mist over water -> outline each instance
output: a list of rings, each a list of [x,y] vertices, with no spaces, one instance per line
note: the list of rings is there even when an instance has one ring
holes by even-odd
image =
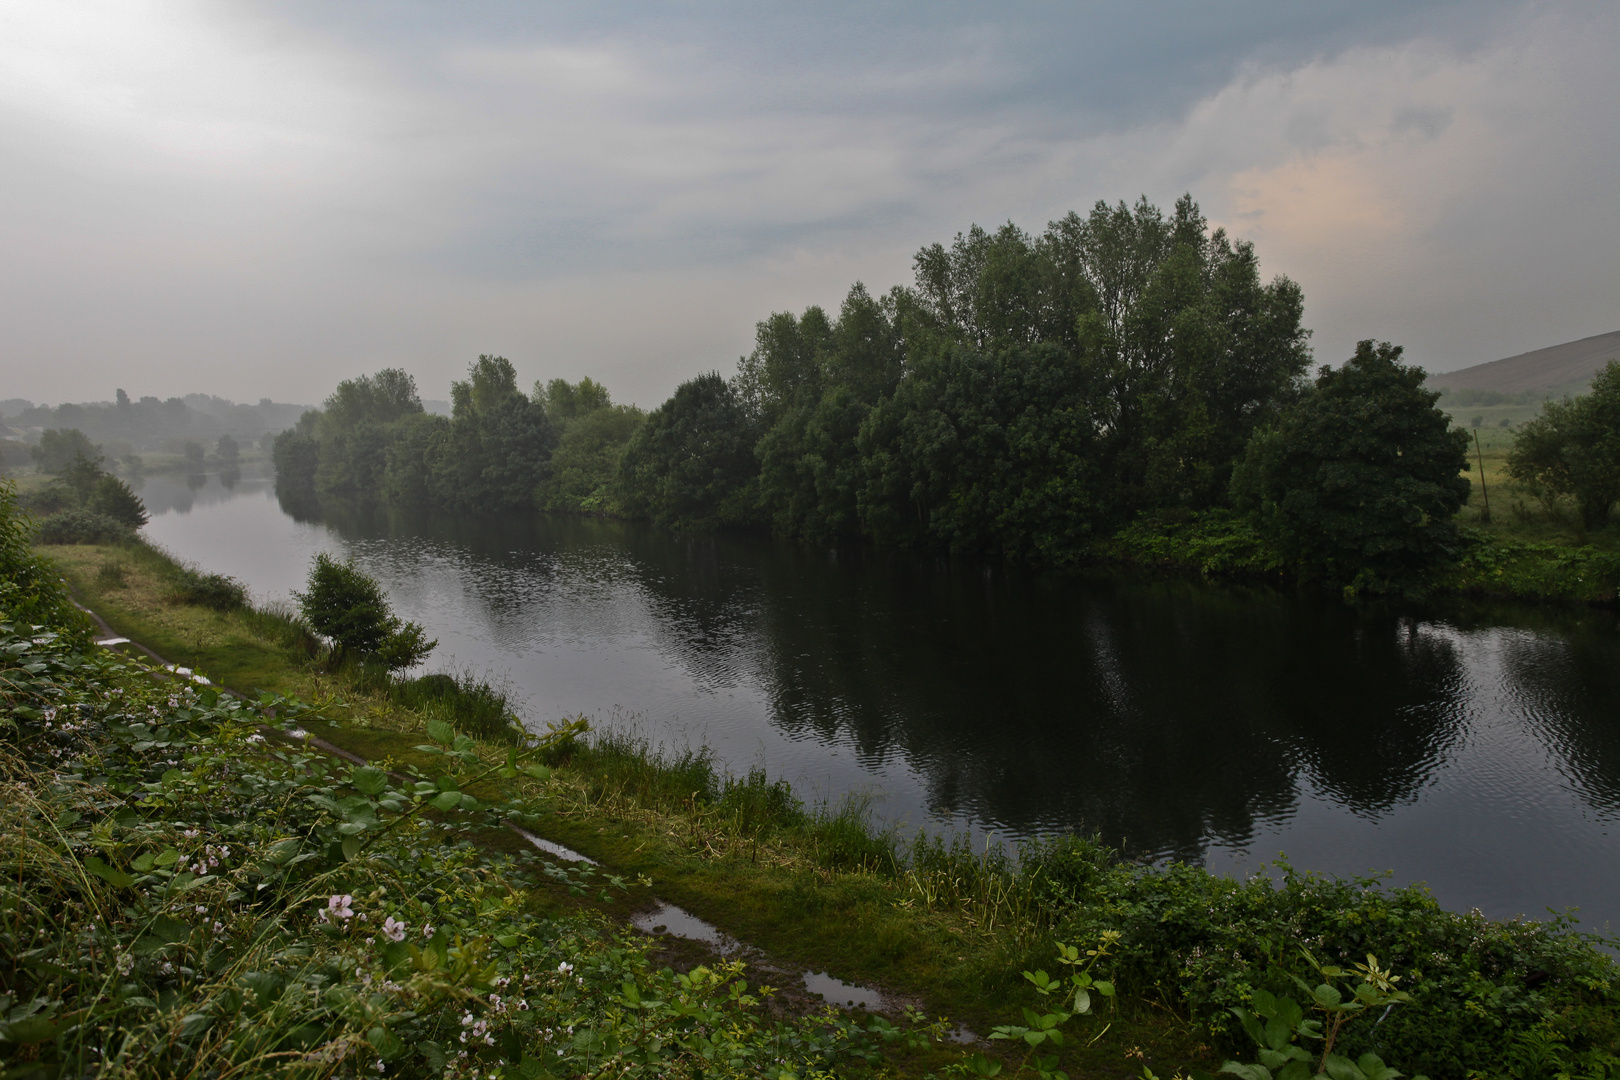
[[[1139,856],[1193,860],[1219,871],[1246,874],[1284,850],[1296,867],[1340,874],[1393,871],[1393,882],[1426,881],[1444,904],[1504,917],[1579,906],[1585,928],[1620,927],[1620,631],[1611,612],[1458,604],[1399,615],[1358,613],[1333,600],[1267,589],[1112,574],[1058,577],[912,554],[816,549],[739,536],[685,537],[640,524],[532,515],[494,519],[416,518],[326,508],[317,521],[285,512],[264,477],[242,476],[233,485],[150,477],[140,492],[154,515],[146,534],[179,557],[242,579],[259,599],[287,599],[318,550],[351,555],[385,585],[397,609],[441,641],[429,668],[472,666],[509,680],[531,726],[580,714],[636,729],[658,743],[708,745],[734,770],[760,765],[814,799],[869,792],[886,821],[1014,838],[1065,829],[1095,830]]]

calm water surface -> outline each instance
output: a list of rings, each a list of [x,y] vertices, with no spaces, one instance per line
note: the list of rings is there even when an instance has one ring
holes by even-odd
[[[1454,606],[1400,616],[1359,614],[1337,603],[1270,590],[1111,576],[1055,579],[919,556],[823,551],[747,537],[685,538],[635,524],[533,516],[492,520],[345,515],[303,522],[284,512],[264,478],[196,484],[159,476],[140,491],[154,515],[147,535],[182,558],[239,578],[261,599],[286,599],[318,550],[348,554],[385,584],[400,614],[425,624],[441,643],[429,667],[488,671],[509,680],[531,726],[579,714],[636,729],[658,743],[709,745],[734,770],[762,766],[814,798],[870,792],[884,817],[907,825],[1018,837],[1068,828],[1094,829],[1139,855],[1196,861],[1218,871],[1244,874],[1284,851],[1296,866],[1339,874],[1392,871],[1395,882],[1426,881],[1445,905],[1504,917],[1578,906],[1585,929],[1620,928],[1620,631],[1609,612]]]

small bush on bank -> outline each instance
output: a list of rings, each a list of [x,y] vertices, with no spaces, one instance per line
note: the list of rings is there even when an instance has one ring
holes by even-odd
[[[188,566],[178,566],[172,573],[172,598],[174,602],[195,604],[221,611],[231,611],[247,607],[247,595],[245,587],[235,579],[222,574],[206,573]]]
[[[105,562],[98,568],[95,579],[97,584],[102,587],[112,589],[121,589],[127,587],[129,567],[124,561],[110,560]]]
[[[323,552],[314,556],[305,593],[295,593],[304,619],[317,632],[332,642],[331,665],[336,670],[349,658],[377,662],[390,671],[408,669],[422,662],[438,643],[427,639],[422,626],[396,618],[379,583],[354,565],[352,560],[340,561]]]
[[[86,510],[70,509],[53,514],[42,521],[38,527],[37,539],[39,543],[50,545],[83,544],[102,544],[125,545],[135,542],[136,535],[130,527],[106,515]]]

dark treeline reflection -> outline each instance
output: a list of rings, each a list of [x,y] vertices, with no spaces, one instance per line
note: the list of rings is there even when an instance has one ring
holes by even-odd
[[[1620,808],[1620,730],[1612,704],[1620,695],[1612,616],[1454,610],[1415,616],[1356,611],[1331,598],[1184,580],[1102,574],[1051,578],[958,560],[784,544],[748,536],[689,536],[631,523],[571,517],[426,517],[324,506],[318,514],[351,543],[395,538],[389,558],[436,562],[480,608],[496,641],[520,639],[545,604],[578,604],[581,620],[625,619],[702,687],[758,684],[772,724],[788,738],[851,746],[867,767],[903,761],[923,778],[931,811],[1015,834],[1059,828],[1093,829],[1139,853],[1196,857],[1213,838],[1242,845],[1261,823],[1292,812],[1302,780],[1353,814],[1376,818],[1416,798],[1466,732],[1474,687],[1469,672],[1470,627],[1514,625],[1515,617],[1545,620],[1507,633],[1499,676],[1583,792],[1602,808]]]

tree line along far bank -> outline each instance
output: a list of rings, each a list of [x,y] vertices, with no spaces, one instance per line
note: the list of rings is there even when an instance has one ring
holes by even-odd
[[[614,403],[599,382],[553,379],[524,394],[508,359],[482,355],[452,388],[452,416],[426,414],[410,375],[395,369],[348,381],[273,443],[283,497],[356,499],[463,512],[535,509],[636,517],[683,528],[767,527],[779,536],[820,543],[856,540],[1058,565],[1079,561],[1122,526],[1212,515],[1246,523],[1302,575],[1374,591],[1411,589],[1466,542],[1455,515],[1469,498],[1467,434],[1454,428],[1398,347],[1364,340],[1347,361],[1312,378],[1301,288],[1285,276],[1263,282],[1253,246],[1211,228],[1188,195],[1167,214],[1143,200],[1066,216],[1037,237],[1009,224],[991,233],[978,227],[916,253],[914,285],[875,295],[856,283],[834,316],[816,306],[759,322],[756,346],[729,380],[713,372],[689,379],[652,412]],[[1571,491],[1569,437],[1547,413],[1537,423],[1538,459],[1514,462],[1526,481]],[[1601,522],[1619,491],[1581,499],[1588,522]]]

